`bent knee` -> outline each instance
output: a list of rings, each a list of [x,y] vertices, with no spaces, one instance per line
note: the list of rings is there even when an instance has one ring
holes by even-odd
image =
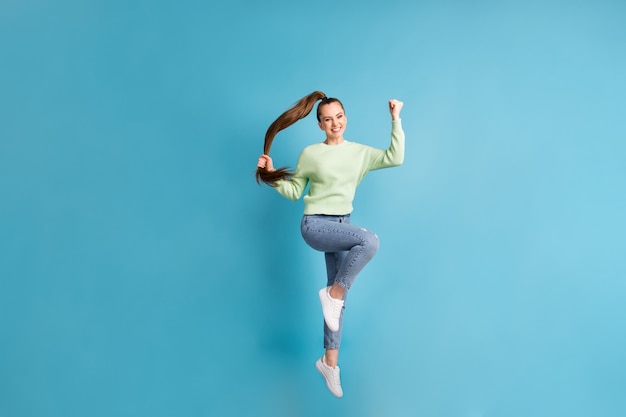
[[[377,253],[380,243],[379,239],[376,233],[368,231],[367,230],[366,240],[365,238],[364,246],[368,253],[372,256]]]

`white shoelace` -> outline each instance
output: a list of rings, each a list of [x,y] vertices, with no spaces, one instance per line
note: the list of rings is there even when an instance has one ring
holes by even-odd
[[[340,375],[339,368],[335,367],[336,368],[331,368],[332,371],[333,383],[335,386],[339,386],[341,385],[340,380]]]
[[[331,298],[333,302],[333,313],[337,318],[340,316],[342,307],[343,307],[343,300],[340,300],[332,299],[332,296]]]
[[[343,308],[344,301],[339,299],[336,299],[330,296],[329,292],[327,292],[327,297],[331,300],[333,307],[332,313],[334,317],[338,318],[340,317],[342,306]]]
[[[337,386],[341,386],[340,377],[340,371],[339,367],[332,367],[326,364],[325,359],[322,360],[323,365],[327,367],[329,369],[332,376],[332,381],[333,385]]]

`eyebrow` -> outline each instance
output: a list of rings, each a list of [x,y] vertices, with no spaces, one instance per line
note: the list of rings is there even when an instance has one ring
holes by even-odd
[[[343,110],[342,112],[337,112],[339,113],[335,114],[335,116],[342,115],[344,114]],[[331,117],[333,116],[328,116],[328,115],[326,116],[322,116],[320,117],[325,118]]]

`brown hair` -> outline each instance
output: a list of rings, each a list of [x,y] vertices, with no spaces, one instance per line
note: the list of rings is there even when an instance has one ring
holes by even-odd
[[[292,125],[299,120],[305,118],[311,111],[315,103],[319,100],[321,100],[317,108],[317,120],[320,121],[320,106],[334,102],[338,102],[343,107],[342,103],[337,98],[328,98],[322,91],[316,91],[304,97],[297,102],[289,109],[280,115],[268,128],[265,136],[264,149],[264,154],[269,155],[271,146],[276,135],[280,131]],[[257,184],[261,181],[273,187],[278,180],[290,178],[293,174],[286,167],[282,167],[269,172],[266,168],[257,168],[256,175]]]

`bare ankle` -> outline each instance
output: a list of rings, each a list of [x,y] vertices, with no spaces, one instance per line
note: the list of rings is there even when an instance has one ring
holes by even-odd
[[[331,298],[340,300],[344,298],[343,297],[345,292],[345,288],[340,285],[336,283],[330,287],[329,294]]]
[[[338,360],[338,350],[336,349],[327,349],[324,356],[324,363],[328,366],[333,368],[337,366]]]

